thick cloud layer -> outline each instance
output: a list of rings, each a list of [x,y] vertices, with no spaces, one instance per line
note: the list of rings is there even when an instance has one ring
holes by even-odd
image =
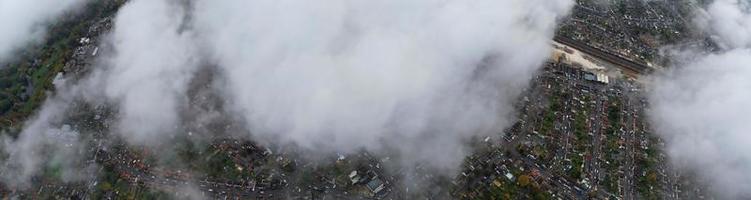
[[[690,53],[694,58],[682,66],[678,66],[661,77],[657,77],[650,98],[652,105],[651,118],[658,134],[667,140],[669,153],[677,165],[689,168],[703,175],[702,179],[711,180],[710,184],[720,198],[741,199],[751,198],[751,162],[751,136],[748,132],[751,127],[751,90],[751,16],[738,1],[718,0],[709,6],[700,17],[700,21],[706,29],[723,48],[718,52],[698,55]]]
[[[727,49],[748,48],[751,46],[751,16],[748,12],[749,6],[745,1],[725,0],[718,0],[712,4],[705,10],[699,12],[698,21],[700,25],[712,34],[715,41]]]
[[[166,138],[165,136],[173,133],[175,126],[179,124],[178,106],[185,101],[189,82],[197,69],[197,57],[195,51],[192,32],[182,30],[185,25],[186,10],[174,1],[150,0],[129,3],[122,7],[118,13],[111,39],[115,54],[107,62],[107,66],[91,80],[97,81],[91,88],[103,89],[105,97],[119,104],[120,118],[121,122],[115,131],[124,135],[132,142],[140,144],[149,144]]]
[[[512,103],[550,53],[550,42],[558,19],[567,13],[573,2],[566,0],[486,0],[450,2],[439,0],[387,0],[383,1],[349,0],[292,1],[238,0],[219,1],[207,0],[131,0],[118,13],[110,40],[114,50],[82,85],[74,86],[84,88],[86,99],[96,101],[103,99],[118,106],[118,125],[114,131],[133,144],[146,145],[166,142],[187,123],[181,113],[195,97],[189,95],[196,78],[210,70],[226,104],[225,112],[241,120],[252,138],[268,144],[297,145],[313,153],[353,153],[361,149],[383,152],[398,152],[407,164],[419,162],[443,170],[455,170],[465,155],[465,141],[474,136],[497,134],[512,121]],[[47,124],[48,118],[39,117],[22,135],[33,136],[35,123]]]
[[[476,135],[499,133],[510,122],[511,104],[549,53],[549,44],[558,18],[566,13],[572,2],[563,0],[551,1],[491,0],[451,2],[433,0],[339,1],[235,1],[200,1],[195,4],[195,29],[205,36],[205,44],[212,54],[211,59],[224,71],[226,97],[245,121],[253,136],[276,142],[297,144],[312,150],[350,152],[362,148],[380,151],[383,147],[398,148],[403,155],[414,162],[426,162],[436,167],[455,168],[464,157],[463,140]]]
[[[76,7],[83,4],[86,0],[0,0],[0,63],[11,57],[11,53],[31,42],[39,41],[45,35],[46,25],[55,18]]]
[[[270,143],[299,145],[314,152],[332,152],[349,153],[361,149],[375,150],[395,149],[412,162],[427,162],[439,168],[455,168],[464,156],[464,141],[473,136],[499,133],[510,122],[511,104],[549,53],[549,44],[558,18],[565,14],[571,5],[568,0],[548,1],[494,1],[448,2],[434,0],[348,1],[301,2],[295,1],[136,1],[128,3],[119,13],[115,23],[114,39],[115,53],[110,64],[99,76],[107,97],[119,103],[121,115],[120,133],[138,143],[162,140],[181,124],[177,111],[187,98],[186,91],[199,63],[210,63],[218,73],[224,98],[230,105],[229,110],[243,120],[253,137]]]

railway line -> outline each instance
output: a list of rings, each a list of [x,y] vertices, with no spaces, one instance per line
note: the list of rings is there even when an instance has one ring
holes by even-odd
[[[653,69],[645,64],[636,62],[615,54],[605,51],[599,49],[591,46],[583,42],[575,40],[561,36],[557,35],[554,37],[554,41],[568,46],[586,54],[590,55],[596,58],[615,65],[629,72],[636,74],[646,74],[651,73]]]

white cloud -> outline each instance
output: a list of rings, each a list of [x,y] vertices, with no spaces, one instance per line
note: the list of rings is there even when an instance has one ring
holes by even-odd
[[[38,42],[45,36],[46,30],[46,26],[56,18],[68,11],[81,5],[87,0],[0,0],[0,62],[5,61],[12,57],[12,52],[32,42]]]
[[[703,180],[710,180],[709,184],[719,198],[742,199],[751,197],[751,177],[748,173],[751,168],[751,135],[747,133],[751,126],[751,117],[746,114],[751,112],[751,51],[751,17],[737,1],[719,0],[713,3],[698,16],[702,25],[723,48],[718,52],[706,53],[687,52],[693,57],[684,65],[678,66],[664,74],[657,76],[652,84],[653,90],[650,94],[651,108],[650,117],[656,130],[668,143],[668,152],[675,164],[698,172]]]
[[[567,13],[572,4],[570,0],[478,0],[474,1],[406,0],[367,1],[327,0],[299,1],[232,0],[224,1],[132,0],[122,7],[115,20],[114,29],[109,41],[113,46],[113,54],[103,54],[105,60],[80,87],[78,94],[91,101],[100,101],[99,96],[117,105],[119,113],[116,132],[133,144],[152,144],[167,141],[183,124],[181,110],[186,108],[190,83],[204,62],[212,66],[229,112],[241,118],[254,138],[266,143],[300,145],[313,154],[333,152],[351,153],[363,148],[374,151],[397,151],[408,164],[423,163],[436,169],[451,171],[458,168],[466,153],[464,142],[472,136],[499,134],[512,120],[512,104],[550,53],[550,42],[558,19]],[[28,126],[21,137],[33,137],[34,126]],[[52,118],[39,117],[30,123],[48,123]],[[56,107],[49,103],[44,107]]]
[[[173,133],[175,126],[179,124],[178,107],[186,100],[187,85],[197,69],[197,57],[191,32],[180,30],[184,23],[185,10],[181,10],[179,6],[172,1],[154,0],[129,2],[121,8],[114,22],[115,26],[112,34],[111,41],[114,48],[114,55],[106,61],[107,66],[95,78],[96,83],[92,88],[103,89],[106,97],[114,102],[119,103],[120,121],[117,132],[123,135],[132,142],[142,144],[163,141],[166,135]]]
[[[225,95],[245,120],[254,136],[276,142],[297,144],[312,150],[350,152],[360,148],[379,150],[385,147],[397,148],[414,162],[426,162],[438,168],[455,168],[464,156],[463,141],[474,135],[497,134],[509,123],[512,103],[549,53],[549,44],[558,18],[566,14],[572,2],[564,1],[494,1],[490,0],[451,2],[433,0],[341,1],[236,1],[198,1],[195,12],[196,30],[206,37],[205,43],[227,80]]]

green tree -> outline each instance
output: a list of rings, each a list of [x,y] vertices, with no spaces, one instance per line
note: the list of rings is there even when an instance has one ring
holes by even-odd
[[[532,181],[530,176],[525,174],[526,175],[521,175],[517,180],[517,182],[520,186],[525,187],[526,187],[530,185]]]

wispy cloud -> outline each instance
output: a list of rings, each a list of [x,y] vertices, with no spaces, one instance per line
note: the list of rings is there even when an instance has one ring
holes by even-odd
[[[31,43],[38,42],[45,36],[47,25],[66,12],[76,8],[86,2],[86,0],[36,0],[32,1],[26,0],[0,0],[0,63],[12,57],[13,52]]]
[[[650,94],[651,109],[650,117],[656,130],[667,142],[668,152],[677,166],[684,167],[694,171],[701,175],[700,180],[708,180],[717,197],[731,199],[743,199],[751,197],[751,176],[748,172],[751,168],[751,134],[747,134],[751,126],[751,117],[747,113],[751,112],[751,56],[751,16],[739,1],[727,0],[717,0],[706,9],[701,11],[697,18],[699,23],[721,48],[718,52],[705,53],[687,52],[680,65],[656,77],[652,85],[653,89]]]

